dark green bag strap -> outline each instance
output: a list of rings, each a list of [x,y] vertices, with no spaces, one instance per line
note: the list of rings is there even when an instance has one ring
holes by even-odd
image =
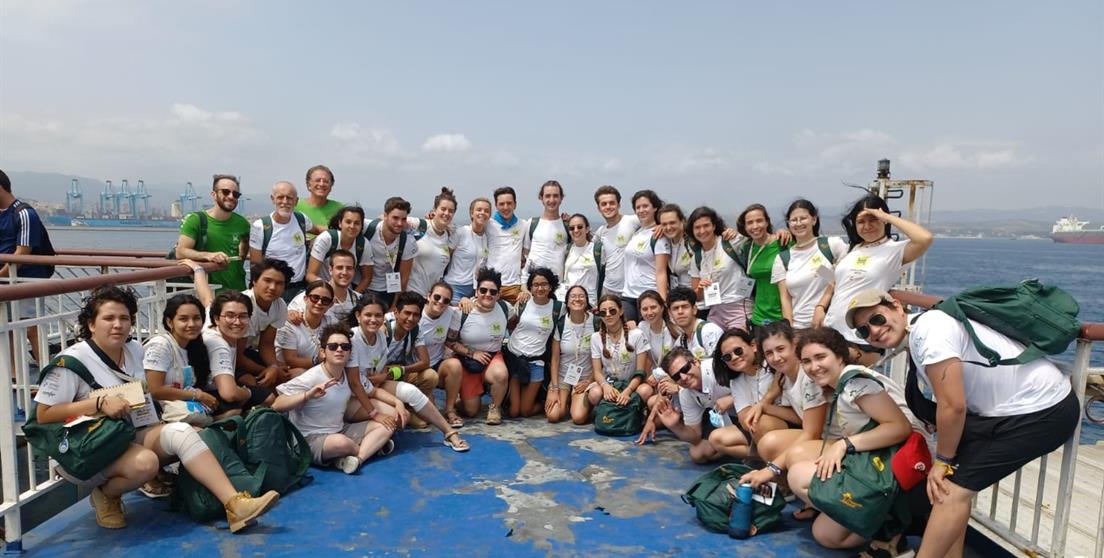
[[[817,246],[822,255],[830,262],[834,264],[835,262],[835,256],[832,252],[828,237],[824,236],[817,237]],[[786,248],[788,251],[789,247]]]
[[[261,218],[263,236],[261,249],[262,255],[267,253],[267,248],[270,242],[272,235],[272,227],[273,225],[271,215],[266,215]]]
[[[331,257],[336,250],[340,247],[340,232],[335,229],[328,229],[327,232],[329,236],[331,241],[331,245],[326,255],[327,258]]]
[[[394,272],[399,272],[400,267],[403,260],[403,255],[407,241],[408,236],[407,232],[404,231],[400,233],[399,241],[394,267]]]
[[[747,264],[750,251],[751,242],[746,240],[742,242],[737,246],[733,246],[728,240],[721,239],[721,245],[724,252],[744,270],[745,274],[747,273]]]
[[[603,243],[599,241],[595,241],[593,244],[593,255],[597,270],[597,290],[601,291],[604,284],[604,282],[606,267],[603,256]]]
[[[199,251],[203,250],[206,245],[208,222],[208,216],[206,211],[198,211],[196,212],[199,222],[199,227],[195,246],[195,250]]]
[[[858,369],[853,368],[845,372],[840,376],[833,394],[831,405],[828,413],[826,414],[824,426],[822,432],[822,446],[820,452],[822,454],[826,446],[828,429],[836,413],[839,395],[842,391],[847,383],[857,376],[873,380],[884,388],[884,383],[873,375]],[[870,428],[870,423],[862,430],[866,430]],[[870,422],[874,422],[871,418]]]
[[[101,388],[87,368],[81,361],[70,355],[59,355],[50,360],[47,366],[40,371],[38,382],[41,385],[49,372],[56,368],[63,368],[71,371],[94,390]]]
[[[531,243],[533,238],[533,237],[541,219],[538,217],[534,218],[531,218],[528,230],[528,236]]]
[[[703,340],[702,331],[706,324],[706,320],[699,320],[695,328],[695,336],[698,343],[704,350],[704,344]]]
[[[380,219],[372,219],[368,224],[363,235],[370,242],[374,237],[379,225]]]
[[[1047,353],[1034,345],[1029,344],[1025,346],[1025,350],[1016,357],[1002,358],[1000,354],[986,345],[979,339],[971,322],[964,311],[960,306],[956,297],[952,296],[938,303],[934,308],[942,311],[961,323],[966,330],[976,351],[987,361],[985,362],[963,360],[962,362],[992,368],[997,366],[1018,365],[1045,357]]]

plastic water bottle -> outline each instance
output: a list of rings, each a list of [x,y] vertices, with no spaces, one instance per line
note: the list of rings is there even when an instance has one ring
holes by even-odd
[[[746,483],[740,485],[736,492],[736,497],[731,508],[728,526],[728,533],[730,537],[738,539],[745,539],[749,537],[752,517],[752,499],[753,491],[750,484]]]

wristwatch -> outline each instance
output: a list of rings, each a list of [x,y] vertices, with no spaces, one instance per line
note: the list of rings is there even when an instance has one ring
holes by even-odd
[[[857,450],[853,443],[847,437],[841,438],[845,442],[846,448],[846,455],[853,455],[857,453]]]

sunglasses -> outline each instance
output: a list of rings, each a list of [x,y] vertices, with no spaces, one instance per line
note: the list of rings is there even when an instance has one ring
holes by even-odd
[[[858,337],[862,339],[867,339],[870,334],[870,326],[883,326],[888,322],[884,314],[873,314],[866,325],[859,326],[855,328],[855,332]]]
[[[218,192],[221,195],[225,197],[233,197],[234,199],[238,199],[242,196],[242,192],[229,189],[219,189]]]
[[[619,311],[618,309],[598,309],[594,314],[600,317],[607,317],[614,316],[618,315]]]
[[[340,343],[330,342],[325,345],[326,349],[331,351],[335,351],[339,350],[347,352],[351,350],[352,347],[352,343]]]
[[[480,287],[478,290],[479,294],[483,295],[487,295],[496,296],[499,294],[499,289]]]
[[[306,297],[311,303],[318,304],[325,306],[328,306],[332,304],[334,299],[333,298],[315,294],[311,294]]]
[[[583,230],[585,229],[585,225],[572,225],[568,227],[570,231]]]
[[[693,361],[687,361],[680,369],[668,374],[672,381],[676,382],[680,382],[684,375],[688,375],[693,365]]]
[[[440,302],[444,301],[451,300],[451,299],[445,296],[439,294],[433,293],[430,298],[435,302]]]
[[[727,363],[738,357],[743,356],[745,350],[741,347],[735,347],[730,353],[726,353],[721,355],[721,360]]]

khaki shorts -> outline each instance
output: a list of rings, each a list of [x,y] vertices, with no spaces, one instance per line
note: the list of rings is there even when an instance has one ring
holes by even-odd
[[[327,438],[336,434],[340,434],[352,439],[355,443],[359,444],[366,434],[370,421],[364,421],[353,423],[345,423],[341,431],[334,433],[323,433],[306,435],[305,437],[311,450],[313,464],[321,466],[327,466],[337,458],[324,459],[323,456],[324,443]]]

